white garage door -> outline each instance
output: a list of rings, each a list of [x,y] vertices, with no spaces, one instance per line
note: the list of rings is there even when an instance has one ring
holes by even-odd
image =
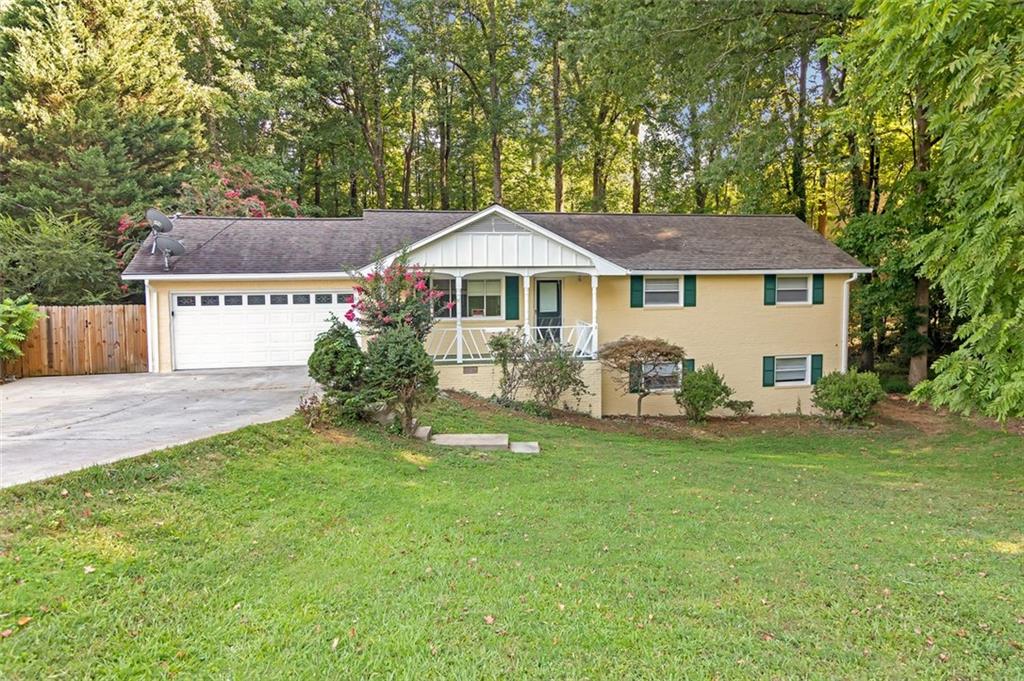
[[[317,335],[329,327],[332,311],[340,320],[353,303],[353,293],[349,291],[320,291],[298,292],[262,291],[239,293],[206,293],[172,294],[172,344],[175,369],[301,365],[307,362]]]

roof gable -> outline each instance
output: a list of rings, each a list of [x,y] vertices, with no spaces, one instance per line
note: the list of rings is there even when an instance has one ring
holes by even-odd
[[[477,213],[471,214],[403,249],[398,249],[378,261],[387,265],[404,250],[411,261],[430,269],[491,268],[548,268],[591,269],[601,274],[624,274],[625,270],[607,259],[591,252],[573,241],[498,205],[493,205]]]

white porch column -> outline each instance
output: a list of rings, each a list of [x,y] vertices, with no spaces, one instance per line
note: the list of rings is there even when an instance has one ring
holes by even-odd
[[[597,313],[598,303],[597,299],[598,283],[598,275],[592,273],[591,277],[592,301],[592,321],[591,344],[591,357],[596,359],[598,352],[598,330]]]
[[[463,364],[463,345],[462,322],[462,284],[463,282],[461,274],[455,276],[456,314],[456,359],[458,364]]]
[[[531,339],[530,326],[530,311],[532,307],[530,294],[531,286],[531,277],[529,273],[523,274],[523,296],[524,326],[523,324],[524,335],[527,341]]]

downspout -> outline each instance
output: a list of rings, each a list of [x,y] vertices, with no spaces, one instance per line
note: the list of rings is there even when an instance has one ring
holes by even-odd
[[[853,273],[851,277],[843,282],[843,311],[842,315],[840,373],[846,373],[848,369],[849,335],[850,288],[850,285],[859,278],[859,273]]]
[[[158,360],[155,348],[159,333],[153,320],[156,316],[155,303],[155,296],[152,295],[152,286],[147,278],[144,282],[145,297],[146,317],[147,353],[147,368],[150,373],[156,372],[156,367]]]

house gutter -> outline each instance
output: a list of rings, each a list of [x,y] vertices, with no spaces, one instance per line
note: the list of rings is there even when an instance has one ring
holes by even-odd
[[[854,272],[850,278],[844,281],[843,286],[843,309],[842,314],[840,370],[841,373],[846,373],[848,369],[849,335],[850,290],[850,286],[859,276],[860,272]]]

